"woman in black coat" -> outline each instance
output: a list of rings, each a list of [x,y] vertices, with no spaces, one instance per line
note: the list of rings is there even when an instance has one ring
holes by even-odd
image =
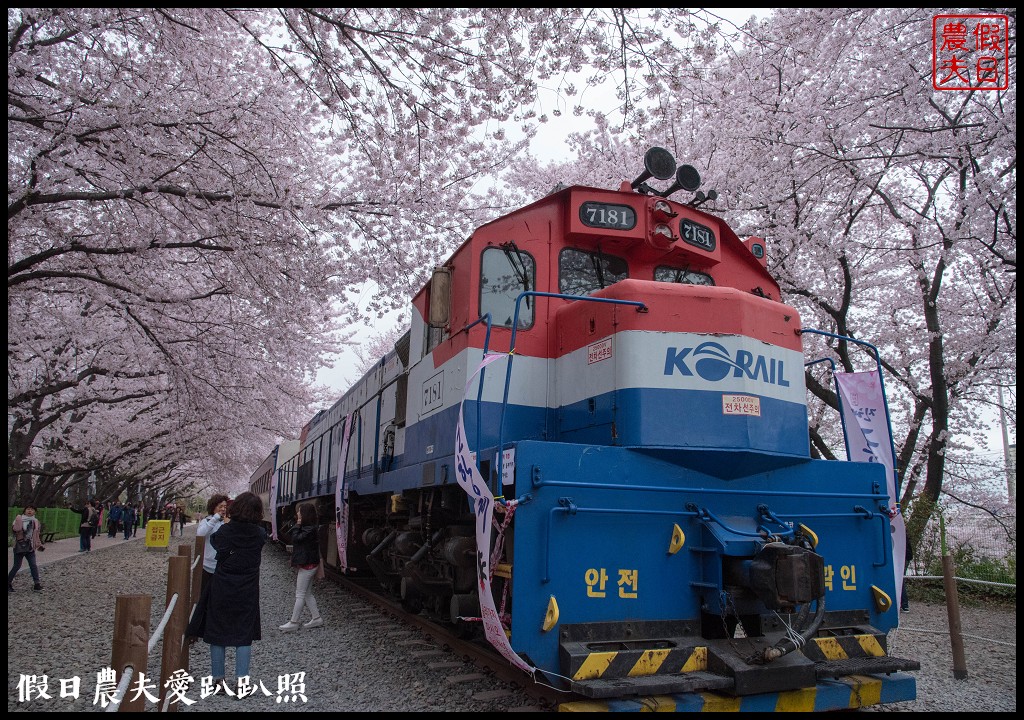
[[[236,648],[236,678],[247,677],[249,673],[252,641],[261,639],[259,596],[261,553],[268,536],[259,524],[263,516],[263,505],[259,497],[249,491],[239,495],[230,506],[228,519],[209,540],[217,552],[217,566],[212,578],[203,626],[200,630],[203,640],[211,646],[211,664],[214,683],[222,686],[227,694],[234,694],[224,682],[226,647]]]

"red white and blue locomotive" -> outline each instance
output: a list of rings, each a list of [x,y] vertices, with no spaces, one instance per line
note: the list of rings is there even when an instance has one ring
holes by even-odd
[[[478,228],[413,299],[411,330],[333,406],[310,420],[294,457],[275,452],[254,476],[266,492],[268,466],[276,473],[275,521],[287,528],[296,503],[312,499],[343,527],[339,538],[329,531],[324,544],[326,563],[349,573],[373,573],[408,609],[438,612],[468,633],[483,626],[492,644],[539,679],[613,708],[628,709],[641,697],[656,698],[659,709],[828,710],[914,699],[916,662],[889,656],[885,634],[898,624],[885,469],[879,464],[812,459],[809,448],[801,321],[768,272],[763,239],[737,237],[723,220],[702,210],[699,173],[657,147],[646,153],[644,173],[614,190],[572,185]],[[676,181],[662,193],[649,186],[651,177]],[[668,199],[681,189],[694,197],[685,202]]]

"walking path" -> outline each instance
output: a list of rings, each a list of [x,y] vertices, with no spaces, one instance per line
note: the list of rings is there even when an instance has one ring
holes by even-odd
[[[508,683],[478,672],[473,663],[453,654],[426,635],[381,612],[366,601],[330,581],[316,582],[316,596],[325,625],[286,633],[277,629],[294,608],[297,578],[288,553],[278,544],[267,544],[262,553],[259,588],[261,639],[252,645],[252,685],[260,689],[242,702],[222,694],[202,696],[203,679],[210,680],[212,669],[210,647],[204,640],[190,646],[186,698],[176,711],[210,714],[225,712],[409,712],[413,711],[493,713],[532,705],[532,701]],[[182,545],[195,546],[196,523],[159,550],[146,550],[144,543],[101,538],[94,553],[78,553],[77,537],[59,547],[69,556],[40,569],[44,592],[34,593],[26,577],[19,575],[8,603],[8,710],[16,712],[102,712],[103,673],[112,663],[117,595],[149,595],[152,599],[148,630],[151,635],[160,624],[166,604],[169,561],[178,558]],[[155,693],[163,672],[163,644],[167,631],[133,679],[128,698],[143,690]],[[226,672],[233,683],[236,679],[234,649],[227,649]],[[154,712],[157,704],[146,697],[146,711]],[[38,694],[43,682],[49,683],[46,698]],[[58,547],[50,546],[39,556],[47,556]]]
[[[45,545],[45,550],[36,552],[36,558],[37,566],[44,566],[79,553],[80,543],[80,538],[76,536],[54,541]],[[108,537],[105,531],[101,531],[97,537],[92,539],[92,551],[96,552],[128,542],[139,541],[144,541],[145,535],[145,528],[138,528],[135,537],[125,540],[120,532],[113,538]],[[8,548],[8,573],[13,566],[14,558],[13,547]],[[19,574],[28,572],[28,562],[23,562]],[[173,537],[179,537],[176,531]]]

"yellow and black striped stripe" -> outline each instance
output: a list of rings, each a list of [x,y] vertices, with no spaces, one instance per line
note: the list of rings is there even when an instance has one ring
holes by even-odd
[[[643,650],[639,649],[593,652],[575,655],[570,658],[569,669],[570,675],[574,681],[590,680],[600,678],[635,677],[660,674],[675,674],[707,670],[708,651],[706,647],[697,647]]]
[[[884,647],[885,635],[858,634],[843,636],[814,638],[814,643],[808,643],[803,649],[803,654],[809,659],[815,662],[863,658],[886,657],[886,652]]]
[[[913,676],[903,673],[894,673],[887,675],[853,675],[834,680],[821,680],[815,687],[772,693],[766,693],[742,697],[735,697],[711,691],[608,700],[591,700],[563,703],[557,709],[561,712],[709,712],[715,711],[736,712],[819,712],[852,709],[880,704],[914,700],[916,696],[916,682]]]

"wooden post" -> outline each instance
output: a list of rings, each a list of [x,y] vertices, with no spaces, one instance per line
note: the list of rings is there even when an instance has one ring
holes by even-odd
[[[188,600],[189,561],[187,557],[180,555],[169,558],[167,587],[165,609],[174,594],[178,594],[178,599],[164,629],[162,640],[161,680],[160,685],[160,706],[162,709],[168,692],[166,687],[167,681],[173,673],[181,668],[182,643],[184,632],[187,626]],[[178,702],[172,702],[168,707],[168,712],[177,712]]]
[[[196,536],[194,544],[194,566],[192,570],[191,581],[191,594],[189,606],[189,611],[187,619],[187,624],[191,622],[192,614],[195,610],[201,596],[204,577],[204,572],[203,563],[206,537]],[[183,653],[186,659],[186,663],[190,663],[190,655],[191,645],[186,641],[184,646]]]
[[[140,693],[136,700],[129,700],[133,695],[131,688],[147,670],[152,598],[148,595],[117,595],[115,602],[114,632],[111,656],[111,666],[116,672],[117,680],[120,681],[126,667],[131,666],[134,672],[133,679],[119,707],[119,712],[138,712],[145,711],[146,694]]]
[[[939,519],[942,556],[944,590],[946,595],[947,613],[950,632],[954,679],[962,680],[968,678],[962,633],[962,629],[954,564],[946,543],[944,516],[940,513]]]
[[[953,668],[954,678],[960,680],[966,679],[968,675],[965,656],[957,588],[952,557],[945,553],[942,558],[943,570],[943,582],[945,591],[953,661]]]

